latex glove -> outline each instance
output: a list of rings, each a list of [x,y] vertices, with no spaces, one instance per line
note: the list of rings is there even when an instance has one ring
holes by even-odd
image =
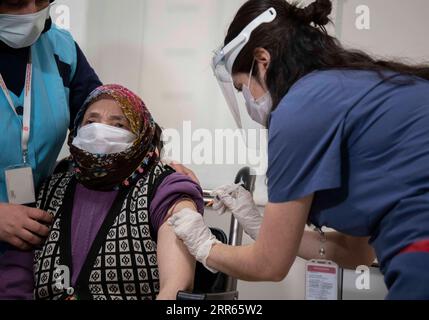
[[[207,266],[206,261],[213,245],[217,243],[221,243],[211,232],[205,223],[201,214],[188,208],[185,208],[168,219],[168,223],[172,226],[175,233],[184,243],[187,247],[190,253],[210,271],[214,273],[218,272],[218,271]]]
[[[212,209],[214,210],[221,215],[225,214],[227,210],[230,210],[221,199],[221,196],[223,196],[227,194],[235,194],[240,186],[239,184],[228,184],[230,185],[225,185],[220,187],[213,191],[212,190],[211,196],[214,198],[213,201]]]
[[[227,210],[230,210],[243,228],[246,234],[248,234],[254,241],[257,238],[261,224],[262,224],[263,218],[256,205],[250,192],[243,188],[241,185],[234,184],[221,187],[211,193],[214,199],[213,209],[222,214]]]

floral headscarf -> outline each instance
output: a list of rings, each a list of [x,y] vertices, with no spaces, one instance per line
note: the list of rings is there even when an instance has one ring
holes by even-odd
[[[159,157],[156,149],[159,144],[160,137],[156,134],[157,126],[150,113],[141,99],[134,93],[120,85],[106,85],[97,88],[91,93],[83,105],[76,118],[74,127],[69,136],[68,142],[75,170],[76,177],[79,182],[88,188],[101,191],[118,190],[122,187],[127,187],[150,171],[151,167],[159,161]],[[106,96],[115,100],[120,106],[131,127],[131,132],[137,136],[137,138],[129,149],[121,153],[102,155],[95,155],[80,149],[73,145],[73,141],[82,122],[85,114],[90,105]]]

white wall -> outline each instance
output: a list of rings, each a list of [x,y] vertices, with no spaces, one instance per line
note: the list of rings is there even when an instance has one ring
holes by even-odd
[[[192,129],[205,128],[212,131],[216,128],[235,128],[233,120],[216,84],[210,66],[211,52],[221,44],[229,23],[244,0],[89,0],[60,0],[59,4],[65,3],[70,7],[72,32],[102,79],[106,83],[120,83],[127,86],[141,95],[159,123],[164,127],[180,129],[186,120],[192,120]],[[429,2],[425,0],[338,0],[334,2],[333,19],[338,15],[337,32],[345,44],[355,47],[365,49],[376,54],[397,57],[405,57],[418,60],[429,60],[429,44],[425,40],[429,22],[425,17],[429,10]],[[235,173],[242,165],[215,166],[203,166],[191,165],[208,189],[230,182]],[[370,10],[371,23],[370,30],[358,30],[355,25],[357,16],[356,9],[359,5],[367,5]],[[329,31],[335,32],[332,26]],[[304,4],[312,1],[305,0]]]
[[[234,128],[234,122],[217,87],[209,66],[212,51],[220,45],[229,23],[243,0],[72,0],[57,1],[70,6],[72,32],[102,79],[106,83],[112,82],[124,84],[140,94],[160,124],[165,127],[180,128],[184,120],[191,120],[194,128]],[[337,0],[335,4],[333,17],[339,17],[337,28],[330,27],[331,32],[337,32],[346,45],[367,50],[375,54],[393,57],[405,57],[416,61],[429,60],[429,44],[427,40],[429,0]],[[300,299],[304,298],[303,271],[303,262],[298,260],[287,279],[279,284],[257,284],[239,283],[242,298],[257,299]],[[204,188],[213,188],[221,184],[230,183],[240,166],[191,166],[199,176]],[[356,7],[366,4],[370,10],[370,30],[360,30],[356,29]],[[208,211],[206,218],[210,224],[228,229],[229,217],[220,218]],[[257,197],[260,203],[267,201],[263,181],[259,185]],[[378,283],[376,289],[385,290]]]
[[[165,128],[182,129],[184,121],[192,121],[192,129],[204,128],[213,131],[217,128],[235,128],[234,123],[221,96],[210,67],[210,61],[213,50],[220,47],[228,23],[243,0],[133,0],[119,1],[91,0],[88,4],[89,15],[87,37],[87,53],[104,82],[125,84],[140,94],[159,124]],[[229,183],[241,166],[235,165],[219,167],[199,166],[191,166],[209,189],[221,184]]]
[[[429,20],[427,16],[429,12],[429,1],[425,0],[410,0],[406,1],[396,0],[341,0],[344,4],[344,9],[342,27],[341,33],[343,42],[348,45],[366,50],[377,55],[392,57],[407,58],[410,62],[417,61],[429,61],[429,43],[427,40],[427,30],[429,30]],[[369,30],[358,30],[355,26],[355,9],[361,5],[367,5],[371,11],[371,26]]]

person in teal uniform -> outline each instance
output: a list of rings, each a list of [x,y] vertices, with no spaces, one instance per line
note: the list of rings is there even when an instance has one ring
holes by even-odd
[[[90,92],[102,84],[70,33],[57,27],[52,22],[49,11],[52,1],[46,0],[0,0],[0,161],[0,299],[31,299],[14,294],[15,289],[33,285],[24,281],[20,276],[20,271],[32,265],[26,261],[29,256],[22,253],[41,244],[48,233],[51,219],[47,213],[33,208],[31,203],[18,204],[8,198],[6,174],[11,167],[25,165],[31,168],[35,193],[43,181],[52,173],[69,128],[72,123],[78,110]]]

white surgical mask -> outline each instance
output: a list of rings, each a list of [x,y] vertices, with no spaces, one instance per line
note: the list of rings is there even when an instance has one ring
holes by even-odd
[[[48,7],[38,12],[31,14],[20,15],[0,14],[0,40],[10,47],[17,49],[31,46],[38,40],[45,27],[46,20],[48,19],[49,15],[50,5]]]
[[[130,131],[108,125],[97,123],[93,123],[80,128],[76,136],[73,141],[73,145],[78,148],[93,154],[109,154],[120,153],[130,148],[137,137]]]
[[[254,62],[253,62],[249,77],[249,82],[247,86],[243,84],[242,90],[247,110],[248,113],[252,120],[264,126],[267,124],[268,117],[271,112],[273,104],[271,94],[268,92],[264,95],[258,99],[254,98],[250,90],[250,86],[251,82],[254,65]]]

